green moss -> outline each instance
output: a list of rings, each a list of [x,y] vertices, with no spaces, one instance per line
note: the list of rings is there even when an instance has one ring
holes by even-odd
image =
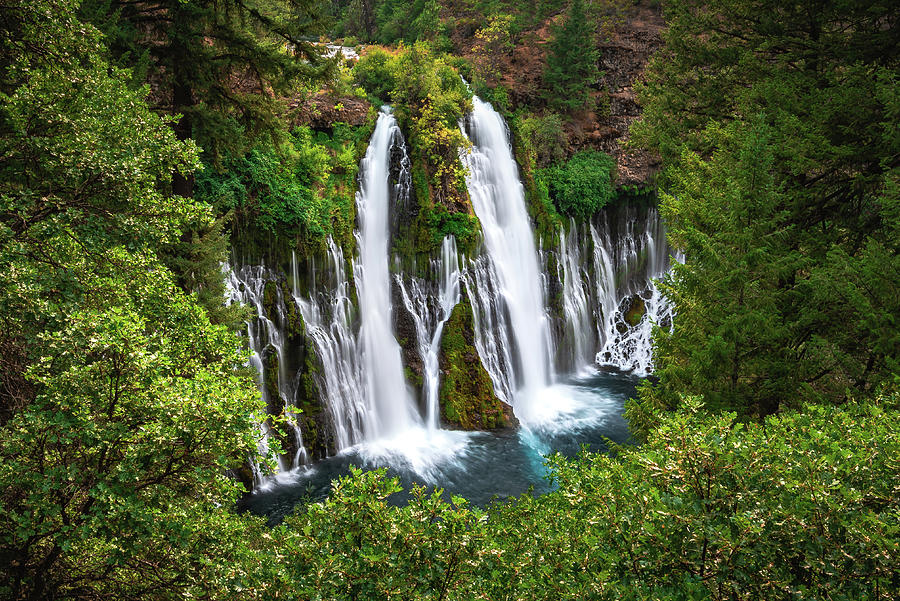
[[[442,416],[447,423],[468,430],[482,430],[506,427],[508,407],[495,396],[491,379],[481,362],[474,345],[474,336],[472,310],[468,299],[464,298],[454,309],[446,324],[440,350],[440,358],[443,380],[439,393]]]
[[[273,281],[267,281],[264,287],[263,298],[263,307],[268,318],[272,320],[277,313],[277,305],[278,301],[277,294],[277,284]]]
[[[404,370],[406,381],[411,385],[417,389],[422,387],[424,383],[422,376],[417,374],[408,366],[404,366]]]
[[[641,321],[646,312],[646,308],[644,300],[639,297],[635,297],[633,300],[631,305],[624,316],[626,322],[633,327],[638,325]]]
[[[292,301],[292,292],[288,286],[287,280],[281,280],[282,298],[290,301],[284,303],[286,310],[286,333],[289,338],[293,338],[305,336],[305,326],[302,317],[297,309],[296,303]]]
[[[264,383],[269,399],[274,400],[280,398],[279,385],[279,364],[278,357],[276,352],[270,352],[266,358],[264,365]]]

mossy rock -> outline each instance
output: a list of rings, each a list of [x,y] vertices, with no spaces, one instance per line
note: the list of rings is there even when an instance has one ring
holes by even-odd
[[[276,414],[280,412],[281,399],[279,389],[279,372],[280,368],[278,355],[276,350],[270,346],[264,352],[263,364],[264,370],[264,376],[263,380],[269,401],[268,413],[272,414]]]
[[[286,279],[282,279],[281,283],[282,297],[284,301],[286,321],[284,325],[286,331],[287,337],[292,339],[298,337],[305,336],[305,325],[301,316],[293,299],[292,291],[290,290]]]
[[[277,285],[275,281],[269,280],[264,284],[263,297],[263,308],[268,319],[272,321],[276,320],[278,314],[277,305],[279,301],[277,291]]]
[[[444,335],[441,341],[439,360],[443,378],[439,393],[442,420],[446,425],[466,430],[488,430],[506,427],[516,423],[510,407],[498,399],[494,393],[493,384],[474,346],[474,330],[471,304],[466,296],[454,309],[444,328]]]
[[[624,320],[632,327],[638,326],[646,312],[646,307],[645,302],[640,296],[635,296],[632,300],[631,305],[624,315]]]

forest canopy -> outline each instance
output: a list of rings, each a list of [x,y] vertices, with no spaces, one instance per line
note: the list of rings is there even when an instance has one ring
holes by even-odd
[[[892,599],[900,588],[900,289],[900,95],[897,81],[900,11],[892,1],[821,1],[802,6],[763,0],[665,0],[665,45],[650,63],[638,91],[642,113],[631,140],[663,160],[656,186],[671,245],[686,256],[660,284],[677,309],[673,329],[656,328],[655,372],[626,410],[635,444],[547,460],[553,490],[478,506],[440,490],[414,489],[399,503],[400,483],[382,471],[354,472],[335,481],[328,500],[301,505],[279,525],[238,509],[242,468],[251,457],[264,467],[278,449],[260,452],[260,424],[267,419],[244,339],[235,334],[245,310],[224,305],[222,266],[234,241],[320,252],[328,238],[352,248],[358,166],[380,102],[390,101],[410,143],[410,176],[420,211],[397,228],[401,253],[426,256],[454,233],[464,254],[480,244],[479,222],[470,209],[459,151],[467,146],[459,123],[471,108],[472,91],[491,97],[507,117],[538,242],[558,235],[565,215],[583,221],[624,198],[616,159],[592,146],[579,128],[611,101],[599,82],[602,47],[628,7],[617,1],[338,1],[327,4],[290,0],[0,0],[0,393],[0,599],[194,599]],[[544,67],[526,88],[507,89],[496,66],[535,41],[541,30]],[[367,49],[351,68],[313,42],[327,33],[385,45]],[[323,126],[318,111],[345,116]]]

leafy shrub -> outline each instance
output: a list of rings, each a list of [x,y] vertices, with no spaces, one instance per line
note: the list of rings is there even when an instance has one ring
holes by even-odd
[[[364,88],[366,92],[384,102],[390,102],[390,94],[396,85],[395,68],[395,57],[388,52],[380,48],[374,47],[366,50],[357,62],[353,70],[354,77],[357,83]]]
[[[707,413],[696,399],[684,401],[685,410],[663,416],[661,427],[640,447],[619,448],[617,456],[585,452],[575,459],[551,458],[550,467],[559,489],[538,497],[527,495],[482,510],[468,506],[464,500],[416,491],[400,506],[389,497],[402,491],[395,479],[386,479],[383,472],[356,473],[337,482],[328,501],[301,509],[274,533],[273,553],[281,558],[284,588],[296,595],[338,599],[392,597],[395,590],[419,598],[468,599],[685,599],[886,599],[900,584],[896,570],[899,499],[896,487],[900,441],[896,394],[872,403],[832,407],[812,406],[758,423],[742,424],[733,415]]]
[[[331,135],[301,127],[295,129],[284,144],[276,146],[270,143],[259,144],[244,156],[228,157],[219,171],[209,167],[197,177],[197,197],[216,206],[222,212],[234,210],[236,222],[246,231],[283,238],[298,237],[307,244],[321,245],[329,235],[346,242],[352,239],[355,180],[360,156],[366,148],[369,127],[353,127],[340,123],[335,125]]]
[[[529,155],[537,167],[544,168],[564,160],[568,146],[568,139],[563,129],[563,119],[558,113],[549,112],[542,116],[536,115],[528,115],[519,119],[517,131],[521,139],[522,146]]]
[[[598,151],[589,150],[576,153],[564,165],[551,167],[542,171],[541,176],[547,182],[551,198],[559,211],[584,221],[612,200],[614,193],[613,177],[615,162],[609,155]]]

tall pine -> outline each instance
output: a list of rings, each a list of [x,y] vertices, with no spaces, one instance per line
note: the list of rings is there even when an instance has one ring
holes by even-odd
[[[591,86],[596,83],[600,76],[597,64],[599,56],[594,43],[594,26],[586,14],[582,0],[572,0],[563,24],[555,26],[547,57],[547,64],[544,74],[544,80],[548,89],[547,100],[552,107],[564,111],[581,110],[589,105]]]
[[[179,140],[194,139],[213,160],[222,152],[241,149],[254,134],[281,130],[279,96],[292,92],[297,85],[324,76],[330,63],[322,57],[321,50],[307,40],[323,32],[325,14],[313,0],[86,0],[81,5],[82,15],[106,34],[112,58],[123,67],[138,67],[138,75],[145,73],[152,90],[151,98],[158,110],[180,116],[174,127]],[[173,184],[176,193],[186,196],[193,194],[193,179],[176,174]]]
[[[806,399],[834,402],[871,395],[900,371],[900,286],[900,157],[898,73],[900,69],[900,11],[894,1],[787,3],[771,0],[673,0],[667,3],[666,47],[652,61],[639,92],[645,112],[634,128],[634,140],[659,150],[666,164],[662,205],[672,243],[687,256],[668,283],[668,293],[678,304],[673,333],[660,333],[655,357],[659,384],[644,391],[644,410],[677,404],[682,394],[703,395],[709,404],[765,416]]]

